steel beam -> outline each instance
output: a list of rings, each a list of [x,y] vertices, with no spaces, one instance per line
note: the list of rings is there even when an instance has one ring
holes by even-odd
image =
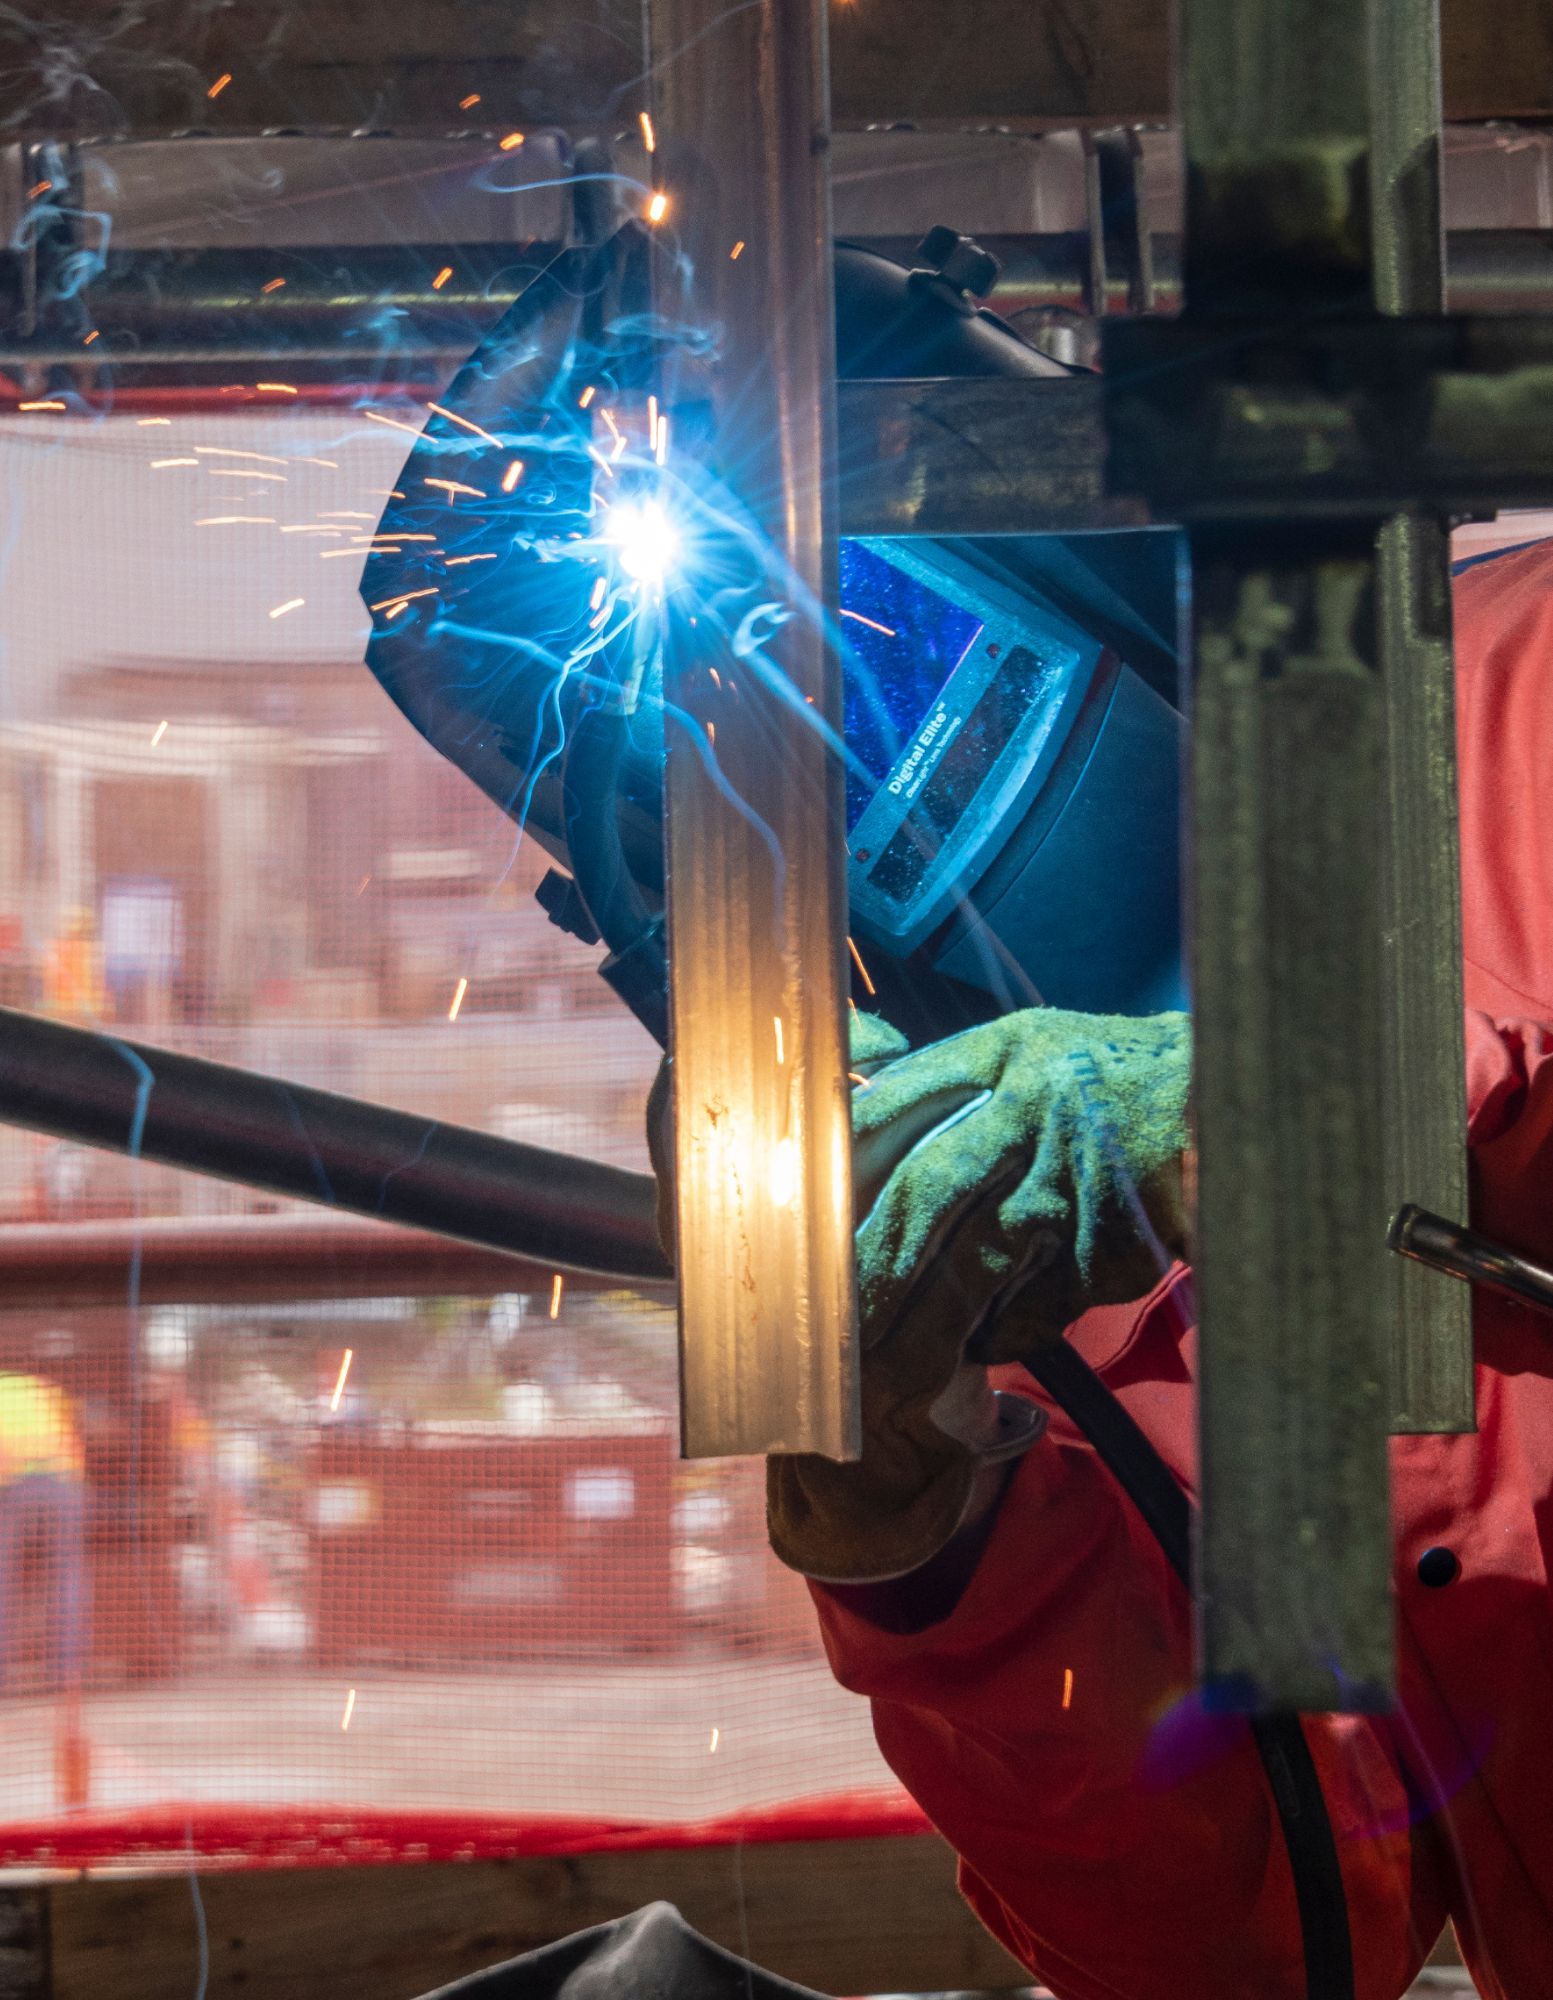
[[[1379,833],[1382,695],[1373,635],[1373,529],[1284,528],[1258,530],[1198,527],[1192,538],[1196,639],[1191,691],[1194,1094],[1199,1166],[1195,1268],[1200,1302],[1198,1668],[1211,1700],[1249,1710],[1351,1710],[1384,1704],[1393,1680],[1385,1390],[1388,1354],[1379,1079],[1382,1071]],[[1182,0],[1182,109],[1187,159],[1186,312],[1242,325],[1252,338],[1283,322],[1294,346],[1306,321],[1364,301],[1369,272],[1366,12],[1344,0]]]
[[[1390,1540],[1385,1448],[1388,1341],[1379,1084],[1382,1048],[1378,798],[1381,792],[1381,688],[1374,653],[1370,535],[1291,541],[1278,561],[1263,530],[1194,538],[1195,664],[1191,695],[1195,1078],[1199,1197],[1194,1263],[1200,1308],[1201,1527],[1198,1571],[1199,1673],[1226,1706],[1336,1711],[1377,1705],[1391,1684]]]
[[[1388,1046],[1382,1079],[1388,1213],[1410,1203],[1463,1219],[1467,1211],[1463,996],[1454,674],[1451,642],[1448,529],[1438,517],[1409,512],[1386,520],[1379,532],[1377,569],[1386,783],[1386,828],[1382,845],[1383,995]],[[1385,314],[1435,315],[1445,310],[1439,0],[1374,0],[1371,11],[1372,147],[1370,168],[1375,304]],[[1471,1295],[1415,1261],[1390,1262],[1392,1430],[1399,1432],[1465,1432],[1475,1428]]]
[[[199,126],[230,133],[277,128],[484,131],[632,121],[644,98],[636,0],[527,0],[520,9],[491,0],[382,0],[368,19],[357,0],[244,0],[242,7],[212,8],[193,0],[149,0],[130,14],[116,14],[100,0],[51,0],[47,13],[17,8],[0,25],[0,124],[7,130],[61,135],[167,131]],[[1007,10],[945,9],[939,0],[896,0],[890,7],[848,6],[834,9],[835,117],[842,126],[890,123],[1033,126],[1158,118],[1169,114],[1170,14],[1154,0],[1103,0],[1079,10],[1062,0],[1031,0],[1012,26]],[[1448,102],[1456,118],[1546,117],[1553,112],[1553,72],[1543,0],[1446,0]]]
[[[99,334],[90,352],[46,315],[33,336],[20,337],[27,304],[26,258],[0,252],[0,370],[65,367],[81,378],[133,382],[149,375],[276,365],[337,378],[442,378],[464,357],[561,246],[536,240],[519,246],[481,242],[333,248],[325,265],[316,253],[285,249],[113,251],[82,294],[86,317]],[[1453,231],[1447,242],[1446,304],[1459,313],[1553,314],[1553,231]],[[989,303],[1006,317],[1048,306],[1085,314],[1092,309],[1094,272],[1087,232],[980,236],[1002,267]],[[1143,237],[1114,238],[1104,258],[1105,310],[1123,314],[1145,297],[1153,314],[1174,314],[1181,302],[1180,238],[1171,231],[1151,235],[1146,270],[1137,261]],[[867,246],[909,265],[916,237],[858,237]],[[455,274],[439,288],[433,282],[445,266]],[[279,275],[287,282],[271,292],[262,289]]]
[[[683,1447],[689,1457],[783,1450],[854,1456],[859,1438],[845,1017],[846,904],[839,669],[823,621],[835,548],[834,353],[825,0],[761,0],[730,10],[722,0],[650,0],[650,50],[657,146],[653,175],[679,261],[659,260],[657,309],[667,322],[716,334],[715,354],[664,388],[675,436],[711,430],[687,474],[705,506],[702,559],[717,568],[727,548],[736,582],[669,628],[665,646],[666,837],[676,1129]],[[747,509],[757,533],[744,537],[733,515]]]

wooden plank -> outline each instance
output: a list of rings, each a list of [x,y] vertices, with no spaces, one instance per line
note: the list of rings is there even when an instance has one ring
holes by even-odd
[[[553,123],[629,127],[642,103],[642,37],[637,0],[419,0],[248,0],[240,7],[213,9],[195,0],[151,0],[131,11],[110,0],[52,0],[45,29],[27,9],[11,9],[0,23],[0,117],[8,131],[71,136],[130,131],[146,134],[194,125],[230,133],[279,126],[505,131]],[[834,119],[841,126],[905,119],[928,125],[994,121],[1022,126],[1160,119],[1169,115],[1170,8],[1157,0],[1096,0],[1086,9],[1058,0],[947,9],[938,0],[854,0],[832,7]],[[1553,13],[1543,0],[1444,0],[1444,61],[1446,116],[1458,119],[1553,115]],[[233,80],[211,101],[205,91],[228,72]]]
[[[209,2000],[285,1994],[287,2000],[336,2000],[345,1992],[402,2000],[660,1898],[671,1900],[700,1932],[795,1981],[830,1993],[1010,1988],[1029,1980],[987,1935],[954,1890],[952,1855],[936,1836],[909,1837],[711,1847],[413,1867],[234,1872],[205,1876],[200,1883],[210,1940]],[[163,2000],[196,1990],[196,1916],[187,1877],[68,1882],[51,1887],[53,2000]]]

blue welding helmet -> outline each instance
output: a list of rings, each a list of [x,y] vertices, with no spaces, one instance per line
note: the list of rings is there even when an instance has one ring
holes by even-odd
[[[1178,547],[1167,530],[1071,536],[843,540],[834,636],[843,666],[850,925],[879,1007],[916,1041],[1034,1001],[1091,1011],[1141,1013],[1184,1005],[1177,870],[1181,723],[1175,699]],[[676,525],[708,521],[708,501],[665,466],[655,399],[670,341],[649,308],[644,235],[629,228],[602,250],[567,252],[523,294],[439,402],[400,476],[362,582],[374,622],[367,665],[422,734],[482,787],[557,863],[539,892],[554,921],[610,948],[600,969],[661,1041],[664,1035],[661,661],[654,651],[664,597],[747,628],[755,598],[709,560],[675,563]],[[838,358],[842,377],[1068,374],[930,269],[915,273],[859,247],[837,248]],[[736,553],[748,535],[718,528]]]

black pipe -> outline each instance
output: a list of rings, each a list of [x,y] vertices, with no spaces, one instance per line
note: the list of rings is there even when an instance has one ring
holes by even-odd
[[[547,1266],[598,1273],[630,1282],[661,1281],[670,1275],[655,1230],[655,1184],[653,1178],[251,1072],[0,1009],[0,1120],[91,1145],[529,1257]]]

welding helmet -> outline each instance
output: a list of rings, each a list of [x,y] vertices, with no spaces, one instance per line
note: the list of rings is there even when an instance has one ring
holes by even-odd
[[[700,341],[652,310],[648,233],[629,225],[604,246],[565,252],[525,290],[433,409],[390,498],[362,582],[373,625],[367,664],[414,725],[555,860],[539,897],[556,923],[608,949],[600,971],[662,1042],[667,1019],[664,942],[662,614],[720,619],[734,640],[771,608],[770,566],[736,499],[670,447],[663,381],[693,379]],[[833,638],[843,664],[849,903],[858,996],[920,1041],[1035,1001],[1097,1012],[1143,1013],[1183,1005],[1177,856],[1181,725],[1175,698],[1179,548],[1168,530],[1110,535],[843,540]],[[837,363],[843,378],[1068,375],[966,294],[962,238],[935,230],[915,271],[856,245],[836,248]]]

